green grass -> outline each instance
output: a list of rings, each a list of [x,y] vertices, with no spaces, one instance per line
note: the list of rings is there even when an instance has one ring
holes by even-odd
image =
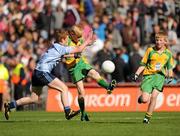
[[[9,120],[7,122],[4,118],[3,113],[1,113],[0,124],[0,136],[180,136],[180,112],[158,112],[154,113],[153,117],[150,124],[146,125],[141,123],[145,113],[137,112],[118,112],[110,113],[112,112],[100,113],[89,113],[91,121],[89,122],[80,122],[80,116],[78,116],[69,121],[65,120],[63,113],[56,113],[40,112],[38,111],[34,112],[12,112]]]

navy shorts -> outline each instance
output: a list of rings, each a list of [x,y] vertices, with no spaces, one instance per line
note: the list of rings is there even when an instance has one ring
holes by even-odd
[[[48,72],[38,71],[39,70],[34,70],[32,77],[32,86],[43,86],[47,85],[51,82],[56,78],[55,76]]]

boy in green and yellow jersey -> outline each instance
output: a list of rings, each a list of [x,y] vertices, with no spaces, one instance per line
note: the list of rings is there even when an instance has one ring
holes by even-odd
[[[161,33],[156,34],[155,39],[156,39],[156,43],[154,47],[150,47],[147,49],[145,54],[141,62],[141,65],[137,70],[133,78],[136,81],[139,75],[143,72],[143,80],[141,84],[141,89],[142,93],[138,100],[138,103],[147,103],[150,99],[150,102],[148,106],[148,109],[144,118],[143,123],[149,123],[149,121],[151,117],[154,110],[156,104],[156,100],[159,93],[163,91],[164,81],[165,83],[165,78],[168,77],[171,79],[172,79],[173,73],[172,69],[174,64],[172,54],[167,48],[167,35],[163,32],[159,32]]]
[[[81,117],[81,121],[89,121],[89,119],[87,113],[85,113],[85,103],[84,99],[85,95],[85,91],[83,83],[83,79],[87,77],[87,76],[92,78],[97,81],[98,84],[102,87],[106,89],[108,93],[111,93],[114,88],[116,84],[116,81],[114,80],[111,81],[111,83],[107,83],[93,67],[86,61],[85,57],[78,56],[76,53],[74,57],[66,57],[66,64],[73,81],[74,84],[76,85],[78,93],[78,103],[82,114]],[[83,43],[84,42],[82,41],[86,39],[82,37],[83,30],[82,32],[82,26],[77,25],[73,26],[71,30],[69,30],[69,36],[68,45],[71,46],[79,46]]]

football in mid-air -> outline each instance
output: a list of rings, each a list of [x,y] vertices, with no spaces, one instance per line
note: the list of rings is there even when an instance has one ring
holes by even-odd
[[[109,60],[107,60],[103,62],[101,67],[103,71],[107,73],[111,73],[114,72],[115,68],[115,64],[111,61]]]

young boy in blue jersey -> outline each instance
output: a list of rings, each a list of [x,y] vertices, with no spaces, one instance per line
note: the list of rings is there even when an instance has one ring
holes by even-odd
[[[59,63],[63,55],[68,54],[72,54],[82,52],[85,47],[89,45],[93,42],[92,33],[89,34],[87,40],[81,45],[83,46],[75,47],[69,47],[64,45],[67,43],[68,37],[68,32],[64,30],[56,32],[56,41],[42,56],[37,64],[32,76],[32,83],[31,87],[32,95],[28,97],[24,97],[18,100],[7,103],[4,104],[5,112],[5,117],[8,121],[11,109],[15,108],[20,105],[24,105],[38,102],[39,95],[41,94],[42,87],[46,85],[49,87],[61,92],[61,100],[64,107],[65,114],[65,118],[68,120],[77,115],[80,111],[74,111],[70,108],[68,100],[68,88],[65,84],[64,82],[63,82],[54,75],[51,73],[53,68]]]

